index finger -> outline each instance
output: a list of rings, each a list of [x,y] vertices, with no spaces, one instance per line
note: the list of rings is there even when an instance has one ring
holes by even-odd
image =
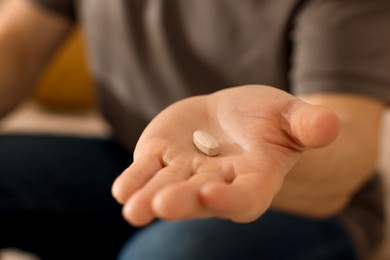
[[[161,160],[159,156],[155,155],[150,155],[146,154],[139,157],[125,170],[117,177],[112,186],[112,190],[111,191],[113,196],[118,202],[122,204],[126,202],[129,197],[137,190],[141,188],[146,183],[161,169],[164,167]]]

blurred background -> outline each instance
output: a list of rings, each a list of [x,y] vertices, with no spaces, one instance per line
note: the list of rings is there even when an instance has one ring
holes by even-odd
[[[88,71],[85,52],[83,44],[82,29],[76,26],[68,38],[48,64],[41,77],[37,82],[31,97],[26,100],[18,109],[0,120],[0,134],[5,133],[46,133],[62,135],[107,136],[110,132],[110,128],[101,116],[96,107],[96,102],[94,94],[94,85]],[[385,115],[383,127],[383,140],[381,150],[381,156],[377,166],[382,170],[385,181],[386,201],[390,203],[390,159],[390,109]],[[36,256],[11,248],[0,250],[0,260],[24,260],[37,259]],[[387,237],[372,260],[390,260],[390,225],[386,229]],[[13,0],[0,0],[0,16],[1,14],[1,5],[6,1]],[[390,216],[390,208],[387,204],[387,215]]]

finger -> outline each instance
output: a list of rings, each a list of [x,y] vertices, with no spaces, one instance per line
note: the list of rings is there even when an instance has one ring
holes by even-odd
[[[214,216],[214,213],[210,211],[205,207],[200,195],[200,191],[202,187],[210,183],[225,183],[224,177],[216,172],[199,172],[198,170],[197,174],[192,177],[187,181],[174,186],[171,186],[163,190],[157,194],[152,203],[153,210],[160,218],[167,219],[178,219],[201,218]]]
[[[329,144],[336,139],[339,129],[339,120],[335,112],[329,108],[317,105],[311,105],[300,100],[295,100],[293,105],[290,107],[287,118],[289,122],[291,133],[295,139],[305,147],[310,148],[317,148],[325,146]]]
[[[155,175],[163,166],[159,157],[155,155],[145,155],[140,157],[129,166],[121,175],[117,177],[112,186],[112,190],[111,191],[113,196],[118,202],[122,204],[137,190],[147,183],[151,177]]]
[[[149,223],[156,217],[151,205],[153,198],[157,192],[166,187],[173,184],[180,182],[189,178],[192,173],[185,167],[173,166],[169,166],[160,170],[154,177],[150,179],[148,183],[144,185],[141,189],[134,193],[125,204],[123,210],[123,214],[126,220],[136,226],[143,226]]]
[[[238,176],[231,184],[224,184],[218,183],[205,186],[201,191],[202,200],[207,208],[213,211],[219,217],[231,219],[238,222],[249,222],[254,220],[261,216],[270,206],[272,199],[279,190],[282,184],[282,178],[278,178],[277,175],[248,174]]]

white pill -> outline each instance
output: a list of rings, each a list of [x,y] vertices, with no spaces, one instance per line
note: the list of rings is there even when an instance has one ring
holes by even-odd
[[[202,152],[207,155],[211,156],[215,156],[219,154],[220,148],[220,147],[216,139],[211,135],[206,132],[201,130],[198,130],[193,133],[193,141],[196,147]]]

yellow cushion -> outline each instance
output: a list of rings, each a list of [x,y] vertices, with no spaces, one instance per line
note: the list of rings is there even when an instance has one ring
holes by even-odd
[[[86,65],[85,58],[85,53],[83,47],[82,33],[79,28],[76,28],[70,35],[58,52],[49,63],[42,76],[38,81],[33,97],[42,105],[49,108],[60,109],[83,109],[91,107],[94,103],[93,84]]]

